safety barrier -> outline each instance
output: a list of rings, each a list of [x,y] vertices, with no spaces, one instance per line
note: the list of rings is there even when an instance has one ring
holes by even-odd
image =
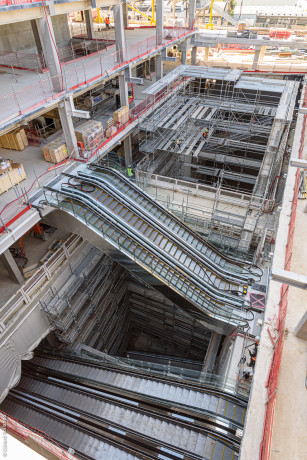
[[[0,66],[19,69],[26,70],[42,71],[46,67],[43,54],[31,53],[20,52],[4,51],[0,51]]]
[[[0,0],[0,6],[3,5],[18,5],[22,4],[35,3],[43,1],[41,0]]]
[[[113,47],[98,52],[61,65],[61,74],[50,78],[49,73],[38,79],[40,80],[29,86],[0,97],[0,104],[1,108],[0,123],[4,123],[22,116],[32,111],[37,107],[44,103],[58,99],[66,91],[70,91],[96,81],[104,76],[108,76],[112,72],[145,55],[155,51],[192,32],[190,29],[178,28],[172,30],[171,35],[169,29],[166,30],[163,38],[154,36],[126,47],[124,50],[113,52]]]
[[[66,451],[44,432],[24,424],[15,419],[4,412],[0,410],[0,425],[4,433],[11,433],[17,436],[17,438],[21,439],[26,442],[31,439],[36,443],[42,447],[45,451],[49,452],[53,455],[63,460],[77,460],[77,456],[73,455]],[[2,446],[6,446],[5,441]]]
[[[104,146],[131,124],[156,104],[157,102],[171,94],[175,87],[180,83],[178,79],[173,82],[173,87],[165,88],[158,94],[154,98],[150,96],[145,99],[136,106],[129,111],[129,116],[126,122],[120,122],[115,124],[115,130],[113,134],[101,143],[98,138],[93,140],[87,148],[86,152],[82,153],[81,157],[81,161],[87,162],[93,159],[96,154],[96,159],[99,159],[101,150]]]
[[[97,53],[103,51],[111,50],[115,51],[116,45],[104,42],[104,40],[97,40],[85,41],[77,43],[72,43],[71,45],[58,47],[58,52],[61,63],[66,63],[80,58],[81,57],[86,57]]]
[[[268,328],[268,331],[274,350],[270,369],[266,385],[267,389],[267,395],[266,410],[263,434],[260,450],[260,460],[270,460],[271,447],[276,399],[276,394],[278,386],[278,376],[282,354],[285,329],[285,325],[288,302],[288,297],[289,285],[282,284],[280,295],[279,310],[275,332],[273,336]],[[300,169],[297,169],[295,180],[288,233],[284,269],[290,270],[291,259],[293,250],[293,244],[298,195],[300,179]],[[307,114],[304,117],[299,154],[299,158],[302,158],[303,153],[305,133],[306,128]]]
[[[240,49],[246,53],[244,54],[238,54],[238,49],[224,49],[219,53],[215,52],[206,59],[204,54],[202,51],[197,53],[197,63],[209,67],[213,67],[234,68],[245,71],[278,73],[292,73],[307,74],[307,61],[301,58],[278,58],[272,59],[272,56],[268,56],[268,60],[266,61],[267,54],[264,57],[264,61],[256,66],[254,63],[254,50],[243,50],[241,46]]]
[[[6,204],[0,211],[0,234],[8,231],[8,227],[13,223],[27,211],[32,207],[28,203],[28,198],[32,191],[38,186],[40,187],[49,181],[58,174],[60,174],[59,169],[66,166],[68,160],[55,166],[50,168],[39,176],[37,178],[32,184],[31,187],[20,196],[14,200]],[[81,153],[81,158],[79,161],[87,162],[95,157],[99,157],[102,148],[127,127],[136,120],[162,98],[168,96],[171,92],[173,88],[172,89],[164,90],[154,99],[149,97],[130,110],[128,120],[123,123],[117,123],[115,132],[101,143],[99,143],[94,139],[89,146],[86,152]]]

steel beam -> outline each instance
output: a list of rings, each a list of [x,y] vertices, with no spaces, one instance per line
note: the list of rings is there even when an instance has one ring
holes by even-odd
[[[305,159],[300,159],[296,158],[298,159],[290,159],[290,166],[296,167],[299,168],[307,169],[307,160]]]
[[[302,289],[307,289],[307,276],[302,275],[282,269],[280,269],[272,267],[271,274],[271,279],[288,285]]]

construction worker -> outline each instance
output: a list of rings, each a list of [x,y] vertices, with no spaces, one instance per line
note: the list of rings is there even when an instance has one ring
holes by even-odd
[[[205,128],[202,135],[204,139],[206,139],[209,133],[209,129],[207,128]]]
[[[175,138],[177,139],[173,139],[175,140],[173,141],[175,145],[175,148],[177,146],[179,150],[180,146],[180,139],[179,138]]]
[[[130,164],[127,168],[127,172],[128,178],[132,181],[134,181],[133,176],[133,171],[131,166]]]
[[[256,337],[256,343],[255,343],[253,351],[248,350],[250,355],[251,360],[249,364],[248,362],[248,366],[254,368],[256,361],[257,354],[258,350],[259,342],[259,337]]]
[[[105,23],[107,28],[110,28],[110,19],[108,15],[105,19]]]

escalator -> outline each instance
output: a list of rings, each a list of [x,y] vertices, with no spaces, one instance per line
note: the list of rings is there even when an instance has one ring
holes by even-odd
[[[96,363],[84,358],[74,356],[50,355],[46,353],[37,353],[32,361],[24,363],[22,377],[18,386],[10,392],[0,408],[11,416],[44,431],[63,447],[73,449],[78,457],[86,460],[103,458],[110,459],[155,458],[197,460],[232,460],[238,458],[241,439],[238,432],[243,429],[247,400],[218,389],[182,380],[178,381],[144,374],[133,370],[123,370],[111,365]]]
[[[121,174],[113,169],[97,165],[82,165],[72,174],[68,174],[55,186],[45,188],[51,193],[45,196],[49,205],[64,210],[92,229],[122,253],[135,262],[154,279],[159,281],[157,289],[176,303],[181,305],[207,324],[209,328],[225,332],[235,326],[244,327],[252,317],[249,304],[246,299],[247,286],[261,279],[261,270],[244,263],[238,262],[226,257],[215,248],[206,242],[196,233]]]

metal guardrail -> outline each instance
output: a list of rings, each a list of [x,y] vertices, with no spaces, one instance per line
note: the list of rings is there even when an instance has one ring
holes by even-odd
[[[0,312],[0,324],[3,333],[7,327],[9,327],[13,320],[16,313],[25,305],[33,301],[44,283],[50,279],[64,260],[71,256],[75,248],[82,240],[81,236],[71,235],[67,240],[37,271],[16,293],[8,302],[1,307]]]
[[[61,65],[61,74],[51,77],[48,72],[42,76],[39,81],[18,91],[14,90],[12,93],[4,95],[0,98],[0,104],[2,108],[0,119],[0,123],[6,123],[33,111],[37,107],[41,107],[42,104],[55,100],[64,95],[66,91],[72,91],[77,88],[82,87],[89,83],[92,83],[109,74],[146,55],[159,50],[185,36],[191,34],[194,30],[182,28],[177,28],[173,30],[171,35],[165,32],[162,38],[155,36],[151,37],[128,46],[125,49],[114,52],[99,51],[89,56],[82,57],[74,61],[72,66],[69,62]]]
[[[90,350],[89,348],[81,346],[81,351],[74,353],[78,356],[87,358],[89,357],[95,362],[110,364],[123,369],[132,370],[132,369],[144,371],[153,376],[158,375],[174,379],[183,380],[194,381],[207,388],[218,390],[240,397],[247,400],[249,396],[250,386],[241,384],[240,382],[214,374],[206,372],[202,372],[176,366],[156,363],[152,362],[112,356],[102,352],[99,352],[99,356],[95,355],[95,350]]]

